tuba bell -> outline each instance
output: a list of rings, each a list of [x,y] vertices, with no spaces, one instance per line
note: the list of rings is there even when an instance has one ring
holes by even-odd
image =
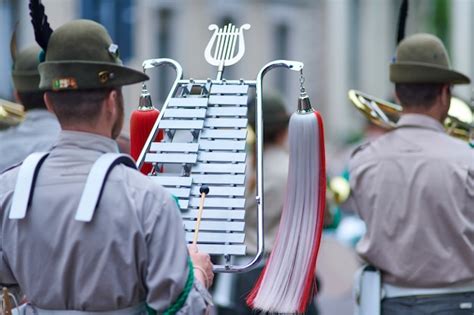
[[[0,100],[0,130],[5,129],[17,125],[23,121],[25,114],[24,108],[22,105],[11,102],[1,99]]]
[[[402,108],[401,106],[372,96],[356,90],[349,90],[348,97],[356,108],[367,118],[373,123],[385,129],[389,130],[395,128],[396,124],[402,113]],[[452,96],[448,116],[444,122],[444,126],[448,134],[452,136],[468,142],[473,146],[474,126],[474,115],[470,106],[459,98]]]

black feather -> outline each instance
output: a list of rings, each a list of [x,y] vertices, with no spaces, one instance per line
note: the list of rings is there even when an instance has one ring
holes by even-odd
[[[403,0],[401,6],[400,5],[398,24],[397,41],[397,45],[405,36],[405,31],[406,21],[408,13],[408,0]]]
[[[35,38],[40,47],[46,52],[49,39],[53,31],[49,24],[47,15],[45,13],[45,8],[41,1],[42,0],[30,0],[29,6],[30,12],[31,20],[34,30]]]

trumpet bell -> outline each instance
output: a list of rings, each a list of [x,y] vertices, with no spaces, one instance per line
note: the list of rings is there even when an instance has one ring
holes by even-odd
[[[348,95],[354,106],[360,111],[373,123],[385,129],[389,130],[394,128],[402,112],[402,106],[382,100],[356,90],[349,90]],[[444,126],[447,133],[452,136],[471,143],[473,146],[474,130],[474,121],[473,110],[467,103],[456,97],[452,97],[451,100],[448,115],[444,122]]]
[[[339,205],[343,203],[349,198],[350,192],[350,185],[347,179],[344,178],[340,176],[337,176],[330,179],[328,187],[328,192],[332,194],[332,199],[336,205]]]
[[[449,113],[444,123],[445,128],[448,134],[466,141],[470,141],[472,136],[471,134],[473,129],[474,119],[473,112],[471,108],[467,103],[460,99],[456,97],[451,98]]]
[[[22,105],[11,102],[1,99],[0,100],[0,130],[8,128],[17,125],[23,121],[25,114],[24,108]]]
[[[391,129],[395,127],[398,120],[400,116],[402,109],[401,105],[394,104],[374,97],[359,91],[355,90],[349,90],[348,94],[349,98],[358,110],[368,119],[373,123],[383,128],[387,129]]]

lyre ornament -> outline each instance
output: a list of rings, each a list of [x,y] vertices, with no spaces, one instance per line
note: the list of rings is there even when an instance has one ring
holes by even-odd
[[[243,31],[251,28],[250,24],[244,24],[239,28],[230,23],[222,28],[219,28],[217,25],[213,24],[209,26],[209,30],[214,32],[204,52],[205,58],[208,63],[214,66],[218,66],[218,79],[221,78],[224,67],[236,64],[243,56],[245,52],[245,45]],[[237,43],[238,43],[237,53],[236,51]]]

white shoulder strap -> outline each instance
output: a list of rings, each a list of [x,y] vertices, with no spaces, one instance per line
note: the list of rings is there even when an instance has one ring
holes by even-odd
[[[382,283],[381,272],[377,269],[375,267],[366,265],[359,270],[356,275],[355,291],[356,303],[356,310],[355,314],[362,315],[381,315]]]
[[[30,203],[33,194],[34,186],[39,169],[46,158],[49,154],[49,152],[38,152],[30,155],[25,159],[20,167],[16,183],[12,201],[12,204],[9,215],[9,219],[23,219],[26,215],[27,209]]]
[[[124,154],[110,153],[106,153],[99,158],[94,164],[87,178],[84,190],[82,194],[75,218],[76,221],[90,222],[94,214],[96,208],[99,203],[102,192],[107,178],[111,170],[118,164],[123,164],[129,167],[136,168],[135,163],[130,157]]]

